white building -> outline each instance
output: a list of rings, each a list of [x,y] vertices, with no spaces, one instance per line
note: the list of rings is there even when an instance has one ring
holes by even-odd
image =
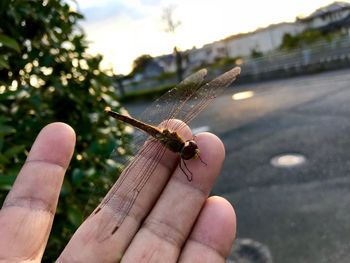
[[[283,38],[285,34],[295,35],[301,32],[306,28],[302,23],[295,22],[297,23],[282,23],[268,26],[268,27],[256,30],[256,31],[244,34],[235,35],[224,40],[228,56],[231,57],[246,56],[250,56],[253,51],[263,53],[277,49],[281,45]]]
[[[312,29],[327,29],[327,27],[332,27],[332,25],[338,25],[339,29],[343,26],[349,27],[350,13],[350,3],[344,2],[335,2],[329,5],[318,9],[306,18],[300,18],[297,20],[303,23],[309,28]]]
[[[176,71],[176,67],[175,56],[174,54],[167,54],[169,55],[165,55],[159,56],[154,58],[154,61],[157,63],[163,68],[165,72],[174,72]]]
[[[295,35],[301,32],[306,28],[302,23],[295,22],[297,23],[282,23],[269,26],[265,28],[259,29],[253,32],[235,35],[222,40],[207,44],[200,48],[194,48],[188,51],[187,50],[188,57],[188,61],[192,68],[195,67],[213,63],[217,60],[226,57],[232,57],[230,58],[250,56],[254,51],[263,53],[274,50],[280,46],[285,34]]]
[[[207,44],[200,48],[194,48],[188,51],[187,52],[187,56],[189,63],[191,67],[195,67],[209,64],[213,63],[218,59],[222,58],[227,57],[227,52],[225,44],[223,41],[219,41],[208,44]]]

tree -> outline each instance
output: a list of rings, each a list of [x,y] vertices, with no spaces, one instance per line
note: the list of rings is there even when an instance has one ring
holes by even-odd
[[[250,57],[251,56],[253,58],[258,58],[263,56],[263,53],[257,49],[253,48],[251,51]]]
[[[68,123],[75,129],[77,136],[76,149],[62,189],[54,225],[45,258],[49,261],[53,261],[63,248],[65,244],[90,209],[96,205],[98,200],[92,198],[91,189],[107,188],[116,178],[119,164],[112,160],[106,161],[115,146],[124,147],[130,138],[125,135],[123,125],[107,118],[103,111],[106,105],[120,110],[115,90],[111,85],[111,73],[99,69],[102,56],[92,56],[86,53],[87,43],[84,33],[77,23],[83,16],[72,9],[64,0],[25,1],[19,0],[1,0],[0,5],[0,174],[0,200],[4,198],[26,157],[31,145],[40,129],[50,122],[61,121]]]
[[[333,37],[337,35],[337,33],[324,33],[316,29],[308,29],[298,34],[293,36],[287,33],[283,36],[282,44],[281,44],[280,48],[282,49],[289,50],[297,48],[301,48],[308,45],[311,45],[319,41],[325,40],[327,41],[331,41]]]
[[[164,31],[173,34],[175,34],[176,29],[181,25],[181,21],[177,20],[177,21],[174,20],[173,15],[175,10],[175,6],[169,6],[165,8],[164,7],[162,18],[165,25]]]
[[[145,54],[140,56],[133,61],[133,67],[132,74],[140,73],[144,71],[146,68],[153,60],[152,56]]]
[[[175,6],[169,6],[165,8],[164,7],[162,18],[165,25],[165,27],[164,31],[173,34],[175,34],[176,29],[182,24],[179,20],[175,21],[173,17],[174,12],[175,10]],[[178,82],[181,82],[183,78],[182,58],[182,54],[176,46],[174,46],[174,51],[176,67],[176,70]]]

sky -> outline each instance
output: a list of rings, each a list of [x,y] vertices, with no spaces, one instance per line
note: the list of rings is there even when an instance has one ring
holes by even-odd
[[[84,15],[85,19],[81,24],[90,42],[89,53],[94,54],[102,54],[104,58],[102,66],[106,68],[112,68],[116,74],[128,74],[132,68],[132,62],[139,56],[145,54],[156,56],[172,53],[174,46],[179,47],[181,51],[195,47],[199,48],[204,45],[236,34],[249,32],[268,25],[283,22],[294,22],[297,16],[307,16],[318,8],[335,2],[328,0],[214,0],[89,0],[77,0],[77,10]],[[165,25],[162,19],[164,8],[173,7],[173,20],[181,22],[174,34],[165,32]]]

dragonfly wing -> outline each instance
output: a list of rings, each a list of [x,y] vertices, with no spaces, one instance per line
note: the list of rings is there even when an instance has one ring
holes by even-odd
[[[177,116],[187,101],[195,91],[202,86],[207,75],[207,69],[201,69],[185,79],[175,87],[167,92],[148,107],[138,119],[148,124],[159,126],[162,121],[162,128],[169,128],[167,121]],[[134,156],[141,148],[149,135],[144,132],[132,127],[133,131],[132,141],[129,145],[129,155]],[[125,159],[123,155],[118,152],[118,149],[115,149],[111,156],[111,158],[119,161]],[[126,159],[123,163],[127,163],[130,159]]]
[[[157,126],[162,122],[166,120],[173,119],[178,113],[191,95],[194,91],[202,86],[207,75],[207,69],[202,69],[192,74],[186,78],[176,86],[172,89],[167,92],[150,105],[142,114],[139,119],[146,123],[151,124]]]
[[[172,130],[179,130],[183,126],[174,126],[174,122],[170,127],[168,120],[176,118],[182,120],[184,124],[188,123],[191,120],[213,100],[218,95],[237,78],[240,72],[240,68],[234,68],[208,83],[204,84],[203,83],[207,74],[207,70],[203,69],[189,76],[178,85],[153,103],[151,107],[147,108],[143,115],[142,120],[147,123],[154,123],[159,124],[163,120],[162,127],[164,128],[168,128]],[[125,162],[130,162],[132,158],[143,146],[147,138],[147,134],[135,128],[135,135],[133,140],[130,144],[131,152],[131,158],[124,158]],[[151,144],[144,147],[139,154],[142,154],[142,151],[147,152],[151,152],[153,147]],[[118,157],[118,152],[114,150],[114,158],[122,159]],[[152,162],[159,162],[162,156],[159,156],[157,160],[153,160]],[[145,172],[145,178],[149,177],[148,172]],[[156,164],[150,163],[149,166],[156,166]],[[118,187],[113,186],[115,192]],[[146,166],[144,169],[148,169]],[[164,153],[163,149],[161,152]]]
[[[229,86],[230,86],[240,73],[240,67],[236,67],[221,75],[209,82],[196,89],[191,96],[182,107],[181,111],[180,111],[173,117],[180,119],[187,124],[194,118],[209,104]],[[181,127],[177,127],[177,130],[182,128]]]
[[[110,213],[111,219],[104,224],[100,225],[99,232],[107,238],[116,231],[125,218],[129,213],[138,195],[158,165],[166,150],[156,139],[150,138],[145,142],[147,135],[142,132],[135,129],[136,135],[132,144],[132,154],[139,151],[135,158],[125,158],[132,161],[123,172],[118,180],[93,214],[94,216],[106,206],[110,209],[104,209],[104,213]],[[159,125],[162,121],[177,118],[182,120],[186,123],[193,119],[198,113],[229,85],[230,85],[239,73],[237,69],[228,72],[208,83],[203,85],[207,72],[206,70],[201,70],[191,75],[152,104],[144,113],[140,119],[148,124]],[[171,127],[173,131],[181,127]],[[143,158],[147,155],[152,158]],[[169,122],[166,122],[165,128]],[[164,127],[164,122],[161,125]]]
[[[191,75],[174,88],[168,92],[146,109],[140,119],[146,123],[156,125],[160,124],[161,121],[170,119],[172,115],[176,115],[177,110],[181,109],[181,105],[185,103],[188,96],[193,90],[198,88],[202,85],[207,74],[207,70],[203,69]],[[125,181],[127,177],[132,173],[128,172],[139,162],[132,157],[137,154],[140,155],[145,152],[152,152],[153,147],[151,143],[143,147],[143,146],[148,136],[146,133],[135,128],[133,128],[133,138],[128,147],[128,153],[121,153],[117,147],[112,153],[110,158],[115,160],[123,166],[127,167],[123,172],[116,184],[115,184],[96,210],[99,211],[105,206],[113,206],[109,204],[123,184],[127,188],[131,187]],[[144,175],[140,178],[136,175],[135,182],[131,184],[141,191],[141,189],[153,172],[159,162],[165,151],[165,148],[159,144],[155,152],[155,157],[140,170],[140,174]],[[167,123],[162,123],[162,127],[166,129],[169,125]],[[118,204],[122,207],[126,204]],[[139,183],[140,179],[143,183]]]
[[[154,138],[149,138],[143,147],[124,170],[117,181],[97,208],[92,215],[93,216],[99,213],[103,213],[104,223],[99,224],[97,235],[97,240],[101,242],[109,238],[120,226],[132,208],[137,197],[148,180],[153,173],[164,154],[167,149]]]

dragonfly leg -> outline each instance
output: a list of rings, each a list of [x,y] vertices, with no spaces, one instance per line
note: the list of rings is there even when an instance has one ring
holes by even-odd
[[[186,160],[181,159],[180,162],[180,168],[182,171],[186,176],[188,181],[192,181],[193,179],[193,173],[189,170],[185,161]],[[184,168],[183,166],[182,168],[182,163],[184,164],[185,168],[184,170]]]
[[[203,164],[207,166],[207,163],[203,161],[201,157],[200,158],[200,154],[197,155],[197,156]],[[192,140],[195,140],[196,136],[197,135],[193,135]]]
[[[198,154],[198,157],[201,162],[205,165],[207,166],[207,163],[203,161],[201,157],[200,158],[200,154]]]

